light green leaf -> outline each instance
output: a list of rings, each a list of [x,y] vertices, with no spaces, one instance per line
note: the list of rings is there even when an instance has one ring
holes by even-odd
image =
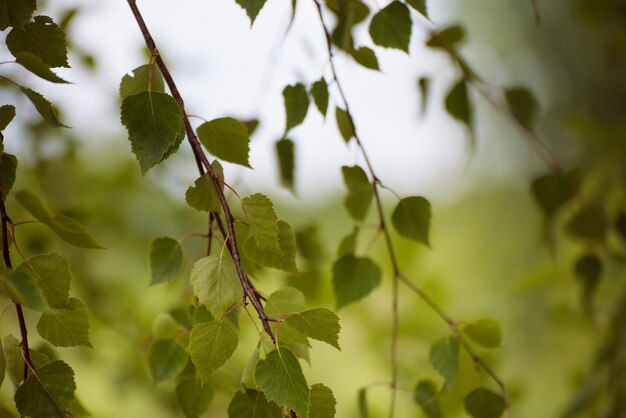
[[[69,83],[63,79],[59,77],[53,72],[50,69],[39,57],[29,52],[21,52],[16,55],[16,62],[34,74],[48,81],[55,83]]]
[[[36,0],[0,0],[0,30],[3,31],[9,26],[18,27],[23,25],[30,20],[36,8]]]
[[[32,22],[27,23],[20,27],[14,27],[7,36],[6,41],[7,46],[10,52],[16,57],[23,52],[27,52],[32,54],[39,58],[43,63],[49,67],[69,67],[67,60],[67,53],[65,35],[61,29],[54,23],[50,17],[44,16],[35,16]]]
[[[266,302],[265,309],[267,314],[272,317],[278,317],[287,313],[297,313],[303,311],[305,308],[305,296],[298,290],[291,287],[285,287],[272,293],[268,298]]]
[[[154,339],[172,339],[180,333],[181,329],[180,325],[176,321],[169,313],[162,313],[157,314],[155,318],[152,323],[152,335]]]
[[[506,404],[504,400],[500,395],[496,394],[489,390],[484,388],[477,388],[468,394],[465,398],[464,403],[466,411],[474,418],[497,418],[501,416],[506,409]]]
[[[279,407],[273,402],[267,400],[263,392],[251,389],[248,389],[244,392],[236,392],[231,401],[228,407],[228,418],[278,418],[282,415]]]
[[[249,146],[250,140],[246,126],[238,120],[231,117],[225,117],[212,120],[204,123],[197,128],[197,134],[199,139],[209,152],[219,159],[251,168],[249,161]]]
[[[210,255],[197,261],[192,269],[190,279],[194,294],[198,298],[199,302],[206,305],[214,318],[218,319],[222,317],[226,310],[234,304],[241,301],[243,297],[243,292],[234,263],[227,253],[218,255]]]
[[[366,174],[361,167],[357,166],[349,167],[343,165],[342,170],[344,181],[348,189],[348,194],[344,201],[344,205],[352,218],[358,221],[363,221],[368,211],[373,198],[373,187]]]
[[[197,418],[203,414],[208,408],[213,398],[213,391],[209,385],[202,385],[192,376],[185,376],[180,379],[176,386],[175,391],[178,403],[183,413],[186,418]]]
[[[335,294],[337,301],[337,309],[358,301],[366,296],[381,283],[381,272],[379,267],[370,258],[358,258],[352,255],[346,255],[335,262],[333,266],[333,285]]]
[[[431,206],[427,199],[420,196],[413,196],[402,199],[395,208],[392,214],[392,221],[395,228],[398,232],[402,236],[430,246],[429,235],[431,212]]]
[[[425,17],[428,18],[427,8],[426,4],[426,0],[406,0],[409,5],[418,12]]]
[[[74,379],[74,373],[70,366],[59,360],[55,360],[38,369],[35,374],[31,373],[24,383],[17,390],[14,397],[17,408],[21,416],[40,417],[62,417],[66,416],[66,412],[74,398],[74,393],[76,386]]]
[[[337,315],[330,310],[323,308],[317,308],[291,315],[286,318],[286,323],[294,329],[311,338],[325,342],[339,349],[338,337],[340,329],[339,319]]]
[[[180,270],[182,263],[182,252],[180,244],[177,240],[169,237],[158,237],[151,243],[150,254],[151,278],[151,285],[167,282],[175,278]]]
[[[380,70],[379,63],[374,51],[370,48],[366,47],[362,47],[352,50],[350,53],[354,60],[358,63],[364,67],[369,69],[378,71]]]
[[[284,221],[278,219],[279,234],[278,232],[279,251],[259,249],[254,239],[250,238],[244,243],[244,254],[253,262],[260,265],[276,268],[291,273],[297,273],[296,261],[296,242],[290,226]]]
[[[309,104],[309,98],[305,86],[301,83],[296,83],[298,84],[286,86],[283,91],[284,104],[286,113],[286,124],[285,133],[302,123],[307,115]]]
[[[128,131],[131,147],[140,165],[143,174],[161,161],[171,147],[175,145],[180,135],[182,120],[182,112],[174,98],[165,93],[145,91],[127,97],[123,100],[121,108],[121,119]]]
[[[294,181],[295,159],[295,152],[294,150],[295,146],[293,141],[284,137],[275,144],[281,184],[288,189],[294,192]]]
[[[336,123],[342,137],[347,144],[355,134],[352,123],[351,123],[349,114],[344,110],[339,107],[336,107],[335,110]]]
[[[189,352],[193,363],[197,370],[198,377],[203,384],[207,382],[210,376],[219,368],[231,357],[238,345],[238,337],[237,332],[227,319],[225,321],[202,323],[194,326],[190,336]]]
[[[12,105],[7,104],[0,106],[0,131],[5,130],[8,125],[14,118],[16,114],[15,107]]]
[[[315,384],[310,387],[309,412],[308,418],[334,418],[336,411],[336,401],[331,389],[322,384]]]
[[[15,180],[17,165],[17,159],[14,155],[3,152],[0,155],[0,191],[4,199],[13,186]]]
[[[69,307],[65,308],[48,310],[43,312],[37,325],[37,330],[41,337],[58,347],[81,346],[92,347],[89,336],[89,319],[85,305],[80,300],[73,298],[69,298]]]
[[[269,353],[265,359],[258,362],[255,373],[255,379],[260,389],[264,392],[268,399],[273,401],[280,405],[284,405],[288,409],[293,410],[298,416],[306,417],[308,412],[309,396],[309,388],[299,363],[292,351],[286,347],[281,347]]]
[[[208,172],[195,180],[194,185],[189,187],[185,194],[185,200],[189,206],[197,210],[209,212],[216,212],[222,209],[217,192],[212,181],[209,173]],[[223,190],[223,182],[224,178],[223,169],[219,161],[214,160],[211,164],[218,177],[221,181],[220,186]]]
[[[4,357],[6,361],[7,371],[13,382],[17,385],[23,380],[24,363],[23,356],[21,349],[21,342],[12,335],[9,334],[4,337],[2,346],[4,351]],[[30,357],[36,369],[39,369],[50,362],[49,358],[44,354],[37,351],[31,348],[29,351]]]
[[[425,415],[429,418],[443,418],[437,397],[438,389],[434,382],[430,380],[422,380],[417,383],[413,393],[413,398]]]
[[[511,113],[514,118],[526,129],[531,130],[536,117],[538,105],[535,97],[529,89],[522,87],[516,87],[505,90],[505,97]]]
[[[32,257],[21,264],[16,268],[13,274],[15,282],[21,281],[26,282],[33,281],[42,292],[49,306],[53,308],[70,308],[72,305],[69,299],[69,295],[70,285],[72,278],[69,265],[65,258],[58,254],[52,253],[39,255]]]
[[[165,89],[163,78],[158,66],[147,64],[136,68],[122,78],[119,89],[120,97],[123,100],[130,96],[140,93],[150,91],[164,93]],[[152,77],[150,78],[151,66],[152,68]]]
[[[236,0],[236,3],[240,5],[246,12],[250,19],[252,25],[267,0]]]
[[[54,126],[59,127],[67,127],[57,118],[56,111],[50,102],[39,93],[30,89],[24,87],[20,87],[21,92],[29,99],[39,114],[49,123]]]
[[[150,348],[149,357],[149,363],[152,375],[156,383],[169,379],[174,378],[181,374],[187,365],[188,357],[184,347],[178,341],[171,339],[160,339],[153,342]]]
[[[472,110],[468,97],[466,80],[460,79],[453,87],[447,95],[445,101],[445,107],[447,112],[454,118],[464,123],[471,132],[473,123]]]
[[[281,253],[279,239],[278,240],[279,231],[278,220],[273,208],[272,201],[263,194],[257,193],[242,199],[242,208],[247,220],[251,234],[255,242],[258,249],[265,250],[280,254]]]
[[[454,336],[450,336],[436,341],[431,347],[429,357],[431,363],[435,369],[439,372],[441,376],[445,378],[448,384],[451,384],[455,379],[458,373],[459,363],[459,344],[458,339]]]
[[[49,227],[56,235],[68,243],[80,248],[102,248],[76,220],[62,215],[53,217],[49,213],[43,206],[40,200],[33,194],[25,189],[14,192],[14,196],[19,203],[38,220]]]
[[[485,318],[462,325],[462,331],[470,337],[475,342],[479,345],[485,348],[496,348],[500,346],[502,337],[502,331],[499,322],[490,318]]]
[[[327,112],[329,101],[329,95],[328,86],[326,81],[324,77],[322,77],[311,86],[310,93],[313,98],[315,104],[321,114],[325,117]]]
[[[241,385],[245,388],[253,389],[257,389],[256,381],[255,383],[254,378],[254,372],[258,361],[260,357],[260,342],[255,348],[255,349],[250,356],[242,372]]]
[[[370,23],[369,32],[372,39],[375,44],[382,47],[399,49],[408,53],[411,34],[412,24],[409,9],[402,3],[396,0],[391,3],[374,15]]]

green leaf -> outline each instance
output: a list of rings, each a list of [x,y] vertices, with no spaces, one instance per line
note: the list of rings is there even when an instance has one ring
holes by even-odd
[[[21,342],[12,335],[9,334],[4,337],[2,346],[4,351],[4,357],[6,361],[7,370],[13,382],[17,385],[23,380],[24,363],[23,356],[21,349]],[[29,351],[30,357],[36,369],[39,369],[50,362],[49,358],[46,355],[31,348]]]
[[[197,128],[197,134],[199,139],[209,152],[219,159],[251,168],[249,161],[249,146],[250,140],[246,126],[238,120],[231,117],[225,117],[212,120],[204,123]]]
[[[345,255],[354,255],[356,249],[356,245],[359,231],[357,227],[355,227],[352,232],[343,238],[339,245],[337,249],[337,257],[340,258]]]
[[[587,253],[578,258],[575,265],[575,272],[577,277],[582,281],[583,287],[583,300],[589,307],[592,301],[593,296],[601,279],[603,267],[601,261],[598,256],[592,253]]]
[[[17,165],[17,159],[14,155],[3,152],[0,155],[0,191],[4,199],[13,186],[15,180]]]
[[[49,123],[54,126],[59,127],[67,127],[56,117],[56,111],[50,102],[39,93],[30,89],[24,87],[20,87],[21,92],[29,99],[39,114]]]
[[[340,349],[338,341],[338,337],[340,329],[339,319],[337,315],[330,310],[323,308],[317,308],[291,315],[286,318],[286,323],[294,329],[311,338],[328,343],[338,349]]]
[[[37,330],[41,337],[58,347],[81,346],[92,347],[89,336],[89,319],[85,305],[80,300],[73,298],[69,298],[69,307],[44,311],[41,316],[37,325]]]
[[[161,161],[168,151],[177,141],[181,130],[182,118],[182,112],[174,98],[165,93],[144,91],[125,98],[122,103],[121,110],[121,119],[128,131],[131,147],[140,165],[143,174]]]
[[[158,237],[151,243],[150,254],[151,278],[151,285],[168,282],[176,277],[180,270],[182,263],[182,252],[180,244],[177,240],[169,237]]]
[[[557,213],[559,209],[579,192],[581,184],[581,176],[579,170],[573,170],[561,173],[550,173],[537,178],[532,183],[531,188],[533,195],[546,217],[550,220]]]
[[[461,26],[457,25],[453,25],[442,30],[431,34],[431,38],[426,42],[426,45],[432,48],[440,48],[448,51],[456,47],[458,43],[464,39],[465,35],[464,30]]]
[[[447,95],[445,101],[445,107],[447,112],[454,118],[464,123],[471,132],[472,130],[472,109],[468,97],[466,80],[460,79],[453,87]]]
[[[294,185],[295,157],[295,152],[294,150],[295,146],[293,141],[286,138],[284,138],[276,142],[275,147],[277,156],[280,179],[282,185],[293,192],[295,190]]]
[[[474,418],[497,418],[501,416],[506,409],[506,404],[504,400],[500,395],[496,394],[489,390],[484,388],[478,388],[469,393],[465,398],[464,403],[466,411]]]
[[[429,357],[431,363],[435,369],[439,372],[441,376],[445,378],[448,384],[451,384],[455,379],[458,373],[459,365],[459,344],[458,339],[454,336],[450,336],[436,341],[431,347]]]
[[[418,404],[425,415],[429,418],[441,418],[443,417],[437,398],[437,386],[430,380],[420,380],[417,384],[414,390],[413,395],[414,401]]]
[[[8,270],[0,273],[0,282],[3,294],[9,296],[12,300],[21,305],[26,306],[38,311],[43,311],[46,307],[46,302],[41,289],[35,278],[29,275],[26,275],[21,272],[12,272]]]
[[[278,220],[271,201],[267,196],[257,193],[242,199],[242,208],[248,223],[250,232],[258,249],[265,250],[280,254],[281,253],[279,239],[278,240],[279,231]]]
[[[283,91],[284,104],[286,113],[286,123],[285,134],[290,130],[303,122],[307,114],[309,105],[309,98],[305,86],[301,83],[296,83],[298,84],[286,86]]]
[[[462,330],[466,334],[477,344],[485,348],[496,348],[500,346],[502,338],[502,331],[499,322],[490,318],[485,318],[463,325]]]
[[[69,298],[70,285],[72,278],[69,265],[65,258],[58,254],[52,253],[34,256],[24,262],[16,268],[13,274],[15,281],[20,281],[24,282],[33,281],[42,292],[49,306],[53,308],[71,308],[72,304]]]
[[[189,187],[185,194],[185,200],[189,206],[197,210],[209,212],[217,212],[221,210],[221,204],[216,190],[208,172],[195,180],[194,185]],[[223,191],[223,184],[224,178],[223,169],[219,161],[214,160],[211,164],[218,177],[221,180],[220,185]]]
[[[336,411],[336,401],[331,389],[322,384],[315,384],[310,387],[309,412],[308,418],[334,418]]]
[[[21,26],[30,21],[31,18],[36,8],[36,0],[0,0],[0,30],[4,31],[9,26],[17,27]]]
[[[72,218],[61,215],[53,217],[48,212],[43,206],[40,200],[33,194],[25,189],[14,192],[14,196],[19,203],[38,220],[47,226],[60,238],[66,242],[77,247],[84,248],[102,248],[89,234],[82,225]]]
[[[418,79],[418,86],[420,91],[421,103],[421,113],[424,114],[427,108],[428,99],[428,95],[430,90],[430,79],[427,77],[422,77]]]
[[[412,23],[409,10],[406,5],[397,0],[392,2],[373,16],[369,28],[369,33],[374,43],[379,46],[387,48],[396,48],[408,53],[411,34]]]
[[[326,81],[324,77],[322,77],[311,86],[310,93],[313,98],[315,104],[321,114],[325,117],[327,112],[329,101],[329,95],[328,86]]]
[[[27,52],[39,58],[47,67],[69,67],[67,59],[67,53],[65,35],[61,29],[54,23],[50,17],[44,16],[35,16],[32,22],[27,23],[20,27],[14,27],[7,36],[6,41],[7,46],[10,52],[16,57],[23,52]]]
[[[281,410],[274,402],[268,401],[263,393],[256,390],[248,389],[244,392],[237,391],[231,401],[228,407],[228,418],[277,418],[281,416]]]
[[[155,382],[156,383],[176,377],[181,374],[187,365],[188,357],[184,347],[178,341],[171,339],[160,339],[153,342],[150,348],[149,357],[149,363],[151,372]]]
[[[241,6],[246,12],[250,19],[252,25],[254,22],[260,11],[263,7],[266,1],[267,0],[235,0],[237,4]]]
[[[373,187],[363,169],[359,166],[348,167],[343,165],[342,170],[343,178],[348,190],[348,194],[344,201],[344,205],[352,218],[357,221],[363,221],[368,211],[374,195]]]
[[[266,302],[265,309],[267,314],[272,317],[278,317],[287,313],[297,313],[303,311],[305,308],[305,297],[299,290],[289,287],[285,287],[272,293],[268,298]]]
[[[296,261],[296,242],[290,226],[285,221],[279,220],[278,223],[279,231],[278,235],[279,251],[259,249],[253,238],[249,238],[244,245],[244,254],[253,262],[260,265],[276,268],[291,273],[297,273]]]
[[[39,57],[29,52],[21,52],[16,55],[16,62],[21,65],[26,69],[36,75],[48,81],[55,83],[69,83],[58,76],[50,70],[49,66],[44,63]]]
[[[186,418],[197,418],[207,410],[213,398],[213,391],[209,385],[202,385],[192,376],[190,377],[184,377],[180,379],[176,386],[175,391],[178,403],[183,413]]]
[[[409,5],[418,12],[425,17],[428,18],[427,8],[426,4],[426,0],[406,0]]]
[[[299,416],[306,417],[308,412],[309,394],[309,388],[299,363],[292,351],[286,347],[281,347],[270,352],[265,359],[258,362],[255,373],[255,379],[260,389],[264,392],[268,399],[293,411]]]
[[[369,410],[367,400],[367,395],[366,388],[361,388],[358,392],[357,397],[357,401],[359,413],[359,417],[362,418],[368,418],[369,416]]]
[[[590,240],[603,241],[608,227],[608,217],[605,208],[601,202],[597,201],[592,201],[587,203],[578,210],[566,225],[567,231],[571,234],[581,239]]]
[[[201,323],[210,322],[215,321],[215,319],[208,309],[205,304],[203,304],[196,306],[193,313],[193,317],[192,321],[193,325]]]
[[[295,237],[296,239],[297,249],[302,258],[312,265],[317,265],[326,258],[326,251],[322,243],[317,225],[312,224],[305,227],[296,232]]]
[[[152,323],[152,335],[154,339],[173,339],[180,333],[181,329],[180,325],[176,321],[169,313],[159,313],[155,318]]]
[[[337,309],[358,301],[366,296],[381,283],[381,272],[379,267],[370,258],[359,258],[352,255],[346,255],[335,262],[333,266],[333,286],[337,301]]]
[[[5,130],[8,125],[14,118],[16,114],[15,107],[7,104],[7,105],[0,106],[0,131]]]
[[[537,102],[533,94],[529,89],[522,87],[516,87],[505,90],[505,97],[511,113],[514,118],[527,130],[532,130],[532,126],[537,113]]]
[[[197,370],[198,376],[202,383],[206,383],[211,375],[227,361],[231,357],[238,345],[238,337],[237,332],[227,319],[225,321],[202,323],[193,327],[190,337],[189,352],[191,359]]]
[[[66,412],[74,398],[74,393],[76,386],[74,379],[74,372],[67,364],[59,360],[55,360],[36,370],[36,374],[31,373],[26,380],[17,390],[14,397],[16,406],[21,416],[40,417],[62,417],[66,416]]]
[[[369,9],[365,3],[361,0],[327,0],[326,5],[337,17],[337,25],[331,35],[331,42],[338,47],[346,51],[350,51],[353,47],[354,42],[352,33],[354,26],[364,21],[369,16]]]
[[[420,196],[413,196],[402,199],[395,208],[392,214],[392,221],[395,228],[398,232],[402,236],[430,246],[429,235],[431,212],[431,206],[427,199]]]
[[[350,53],[354,60],[358,63],[364,67],[369,69],[378,71],[380,70],[379,63],[374,51],[367,47],[362,47],[352,50]]]
[[[137,67],[123,77],[120,84],[119,91],[121,99],[123,100],[130,96],[140,93],[150,91],[164,93],[165,91],[165,87],[163,78],[158,66],[148,64]],[[151,67],[152,69],[152,76],[150,77]]]
[[[234,304],[240,302],[243,297],[243,292],[234,263],[227,253],[218,255],[210,255],[199,260],[195,263],[191,273],[190,281],[193,288],[194,294],[200,302],[206,305],[214,318],[218,319],[222,317],[226,310]]]
[[[344,110],[339,107],[336,107],[335,110],[336,123],[342,137],[347,144],[355,134],[352,123],[351,123],[349,114]]]

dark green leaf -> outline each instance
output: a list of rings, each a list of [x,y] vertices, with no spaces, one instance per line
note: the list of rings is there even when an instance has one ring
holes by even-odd
[[[251,235],[253,238],[258,249],[265,250],[280,254],[281,252],[278,236],[279,232],[278,220],[274,211],[272,201],[263,194],[257,193],[242,199],[242,207],[248,223]]]
[[[411,34],[412,24],[409,9],[404,4],[399,1],[395,0],[374,15],[370,23],[369,29],[369,33],[373,41],[376,45],[388,48],[396,48],[408,53]]]
[[[337,17],[337,25],[331,35],[331,42],[342,50],[349,51],[353,49],[353,38],[352,33],[354,26],[364,21],[369,16],[369,9],[363,1],[359,0],[327,0],[326,5]]]
[[[213,398],[213,392],[209,385],[201,385],[193,376],[189,377],[185,376],[180,379],[176,386],[175,391],[178,403],[183,413],[186,418],[197,418],[207,410]]]
[[[231,357],[238,345],[238,337],[236,329],[230,324],[228,320],[223,321],[203,323],[194,326],[190,336],[189,353],[194,364],[197,370],[198,376],[202,383],[206,383],[211,375],[227,361]]]
[[[284,104],[286,113],[286,124],[285,133],[302,123],[307,115],[309,104],[309,98],[305,86],[299,82],[298,84],[286,86],[283,91]]]
[[[69,83],[58,76],[50,70],[49,66],[44,63],[39,57],[29,52],[21,52],[16,55],[16,62],[34,74],[44,79],[54,83]]]
[[[246,126],[238,120],[230,117],[225,117],[212,120],[204,123],[197,128],[197,134],[199,139],[209,152],[219,159],[251,168],[249,161],[249,146],[250,140]]]
[[[355,61],[364,67],[370,69],[378,71],[380,70],[379,63],[377,58],[373,50],[367,47],[361,47],[351,51],[351,55]]]
[[[21,26],[30,21],[31,17],[36,9],[36,0],[0,0],[0,30],[4,30],[10,26],[17,27]]]
[[[531,91],[526,88],[521,87],[518,87],[505,90],[505,97],[512,115],[524,128],[531,130],[537,111],[537,102]]]
[[[36,16],[32,22],[27,23],[20,27],[14,27],[7,36],[6,41],[7,46],[10,52],[16,57],[23,52],[27,52],[39,58],[47,67],[68,67],[65,35],[61,29],[47,16]]]
[[[421,113],[424,114],[427,108],[428,98],[429,93],[430,89],[430,79],[427,77],[421,77],[418,81],[418,86],[420,91],[421,103]]]
[[[344,110],[338,107],[336,107],[335,111],[336,123],[342,137],[347,144],[355,134],[350,118],[349,114]]]
[[[316,308],[291,315],[286,318],[286,323],[290,326],[308,337],[325,342],[339,349],[338,337],[340,329],[339,318],[334,312],[324,308]]]
[[[368,211],[374,195],[373,187],[366,174],[361,167],[357,166],[349,167],[343,165],[342,170],[343,179],[348,189],[348,194],[344,201],[344,205],[352,218],[357,221],[363,221]]]
[[[471,339],[479,345],[485,348],[496,348],[500,346],[502,337],[502,331],[499,322],[490,318],[485,318],[465,324],[462,328],[463,332],[468,335]]]
[[[578,278],[582,281],[583,287],[583,301],[589,306],[593,298],[593,296],[601,279],[603,267],[601,261],[598,256],[592,253],[588,253],[581,256],[577,261],[575,267],[575,272]]]
[[[294,191],[295,152],[294,149],[295,147],[294,142],[286,138],[284,138],[276,142],[276,151],[279,168],[280,179],[282,185],[292,191]]]
[[[420,196],[413,196],[402,199],[395,208],[392,214],[392,221],[399,234],[405,237],[430,246],[429,235],[431,212],[431,206],[427,199]]]
[[[418,12],[425,17],[428,17],[426,2],[426,0],[406,0],[408,4]]]
[[[17,159],[14,155],[3,152],[0,155],[0,190],[3,199],[4,199],[13,186],[15,180],[17,165]]]
[[[626,241],[626,213],[624,212],[620,212],[622,213],[619,213],[615,221],[615,229],[618,234],[623,241]]]
[[[92,347],[89,336],[89,319],[85,305],[80,300],[73,298],[69,298],[69,307],[65,308],[47,310],[43,312],[37,325],[37,330],[41,337],[58,347],[81,346]]]
[[[288,409],[292,410],[299,416],[306,417],[308,412],[309,396],[309,388],[307,384],[300,365],[297,359],[291,350],[286,347],[281,347],[270,352],[265,359],[258,362],[255,372],[255,379],[260,389],[264,392],[268,399],[273,401],[280,405],[284,405]]]
[[[252,25],[260,11],[263,7],[267,0],[236,0],[237,4],[239,4],[246,12],[250,19]]]
[[[335,294],[337,301],[337,309],[341,308],[357,301],[365,297],[375,288],[380,284],[381,278],[381,272],[379,267],[373,261],[368,258],[358,258],[352,255],[346,255],[335,262],[333,266],[333,285]]]
[[[157,65],[151,66],[149,63],[136,68],[122,78],[119,89],[120,97],[123,100],[132,95],[144,92],[150,91],[164,93],[165,89],[163,78]],[[150,75],[151,69],[152,67],[152,75]]]
[[[190,281],[195,295],[199,301],[207,306],[213,317],[217,319],[221,318],[227,309],[236,303],[241,301],[243,297],[243,291],[233,262],[227,252],[223,252],[218,255],[210,255],[200,259],[195,263],[191,273]]]
[[[244,392],[236,392],[231,401],[228,407],[228,418],[278,418],[282,415],[279,407],[273,402],[267,400],[262,392],[256,390],[248,389]]]
[[[562,173],[550,173],[535,179],[532,183],[532,192],[539,205],[547,218],[552,218],[562,206],[578,193],[581,184],[580,173],[577,169]]]
[[[187,365],[188,357],[184,347],[177,341],[170,339],[161,339],[153,342],[150,348],[149,357],[149,363],[152,375],[156,383],[176,377],[181,374]]]
[[[324,77],[314,83],[313,84],[310,90],[311,95],[317,108],[323,116],[326,116],[327,111],[329,102],[329,97],[328,86]]]
[[[452,383],[455,380],[458,373],[459,365],[459,344],[458,340],[454,335],[449,337],[440,339],[431,346],[429,357],[431,363],[435,369],[439,372],[441,376],[445,378],[448,384]]]
[[[157,284],[167,282],[175,278],[180,270],[182,263],[182,251],[178,241],[169,237],[159,237],[152,241],[150,250],[151,284]]]
[[[472,109],[468,97],[466,80],[460,79],[453,87],[447,95],[445,101],[445,107],[447,112],[454,118],[464,123],[471,132],[472,130],[473,119],[472,114]]]
[[[420,380],[417,384],[414,390],[413,395],[414,400],[418,404],[425,415],[429,418],[442,418],[442,415],[437,398],[437,387],[434,382],[427,380]]]
[[[74,372],[67,364],[59,360],[55,360],[38,369],[35,374],[31,373],[24,383],[19,387],[15,393],[15,403],[20,414],[24,416],[37,417],[66,417],[66,411],[74,398],[74,393],[76,386],[74,379]]]
[[[501,416],[506,409],[506,403],[500,395],[496,394],[485,388],[478,388],[469,393],[465,398],[464,403],[466,411],[474,418],[497,418]]]
[[[194,185],[189,187],[185,194],[185,200],[189,206],[197,210],[208,212],[218,212],[221,208],[221,204],[213,182],[208,172],[195,180]],[[224,178],[223,169],[219,161],[214,160],[211,164],[217,175],[220,180],[220,186],[223,190],[223,184]]]
[[[367,400],[367,395],[366,388],[361,388],[358,392],[357,396],[357,400],[359,413],[359,417],[362,418],[369,418],[369,410]]]
[[[272,249],[259,249],[254,238],[249,238],[244,245],[244,253],[254,263],[264,266],[276,268],[291,273],[297,273],[296,261],[296,242],[290,226],[285,221],[279,220],[277,222],[279,229],[278,235],[279,251]]]
[[[601,202],[589,202],[579,209],[571,220],[567,223],[567,231],[571,234],[582,239],[604,241],[606,231],[608,226],[608,222],[606,210]]]
[[[441,48],[447,50],[455,48],[457,44],[463,40],[465,35],[464,31],[462,27],[458,25],[454,25],[437,32],[431,33],[431,37],[426,43],[426,45],[433,48]]]
[[[12,121],[16,114],[15,107],[7,104],[7,105],[0,106],[0,131],[5,130],[9,123]]]
[[[49,123],[54,126],[59,127],[67,127],[61,122],[60,122],[56,115],[56,111],[50,102],[39,93],[30,89],[24,87],[20,87],[21,92],[29,99],[39,114]]]
[[[315,384],[310,387],[309,412],[308,418],[334,418],[336,411],[336,401],[331,389],[322,384]]]

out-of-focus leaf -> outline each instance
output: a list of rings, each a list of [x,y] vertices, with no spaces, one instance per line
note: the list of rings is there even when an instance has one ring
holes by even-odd
[[[369,32],[372,39],[375,44],[382,47],[399,49],[408,53],[411,34],[412,24],[409,10],[406,5],[399,1],[395,0],[382,9],[374,15],[370,23]]]
[[[169,237],[159,237],[152,241],[150,250],[151,284],[165,283],[175,278],[180,270],[182,263],[182,250],[178,241]]]
[[[337,309],[338,309],[355,302],[365,297],[375,288],[380,284],[381,278],[381,271],[377,264],[368,258],[358,258],[352,255],[346,255],[336,261],[333,267],[333,285],[335,294],[337,301]]]

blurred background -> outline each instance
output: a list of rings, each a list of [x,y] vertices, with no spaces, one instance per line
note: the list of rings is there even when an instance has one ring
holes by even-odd
[[[542,24],[536,24],[530,1],[486,0],[475,2],[445,0],[428,3],[431,22],[416,15],[410,53],[377,49],[381,72],[365,70],[343,54],[337,54],[338,70],[365,146],[383,183],[402,196],[423,195],[433,203],[432,250],[395,236],[403,269],[458,321],[492,317],[501,323],[504,335],[501,348],[480,352],[509,386],[514,417],[626,417],[626,300],[624,296],[626,241],[626,77],[626,2],[622,0],[538,0]],[[184,204],[184,192],[196,177],[192,154],[184,145],[176,156],[142,177],[119,119],[119,82],[124,74],[148,61],[139,32],[126,2],[39,0],[39,12],[60,21],[72,10],[77,12],[66,28],[71,43],[70,68],[57,72],[73,85],[54,85],[6,68],[57,104],[68,130],[45,126],[25,98],[2,91],[2,102],[16,103],[18,117],[5,132],[5,148],[19,157],[16,187],[35,190],[55,212],[71,215],[85,224],[106,250],[88,251],[63,246],[41,225],[20,225],[16,232],[23,252],[30,254],[56,250],[68,256],[74,272],[73,292],[85,301],[90,314],[93,349],[73,348],[56,350],[75,370],[80,402],[95,417],[181,417],[170,383],[153,384],[146,360],[154,320],[160,313],[176,313],[192,302],[187,273],[206,248],[204,241],[191,239],[184,242],[185,267],[176,282],[149,287],[148,247],[156,236],[181,237],[203,229],[207,219]],[[296,144],[296,194],[281,188],[273,146],[284,130],[283,86],[297,82],[311,83],[330,71],[323,36],[312,2],[299,1],[292,30],[286,33],[291,17],[290,2],[268,1],[251,29],[245,12],[231,0],[168,2],[138,2],[150,29],[181,90],[189,113],[208,119],[225,116],[261,120],[251,144],[251,170],[225,164],[226,179],[242,196],[259,191],[273,197],[278,217],[288,221],[301,239],[314,237],[315,252],[299,257],[297,277],[269,269],[255,277],[265,294],[287,283],[304,291],[309,306],[335,307],[329,273],[340,240],[353,229],[342,205],[344,190],[339,167],[364,163],[357,149],[341,140],[332,117],[323,118],[311,108],[304,124],[289,133]],[[341,352],[314,341],[310,364],[302,363],[309,383],[323,382],[335,392],[338,417],[357,416],[357,391],[367,385],[371,417],[386,416],[390,389],[375,383],[389,379],[390,287],[390,269],[382,239],[371,243],[374,230],[361,232],[356,253],[372,255],[385,270],[383,284],[362,302],[341,310]],[[446,55],[423,46],[431,30],[454,23],[464,26],[467,35],[460,52],[480,77],[494,87],[527,86],[539,101],[538,135],[577,182],[576,192],[554,210],[547,209],[562,191],[558,185],[541,194],[537,180],[550,172],[516,125],[474,91],[470,93],[476,120],[474,147],[464,127],[448,117],[442,101],[459,73]],[[431,343],[449,332],[444,324],[413,294],[401,294],[399,417],[424,416],[413,400],[412,387],[421,378],[441,380],[427,359]],[[255,329],[243,320],[241,346],[212,384],[213,401],[205,417],[222,417],[255,343]],[[463,357],[459,382],[442,396],[446,416],[463,418],[462,395],[478,383],[469,358]],[[2,333],[19,334],[11,310],[1,320]],[[429,76],[432,89],[425,104],[420,98],[417,79]],[[11,384],[5,383],[0,394],[7,415],[13,409]],[[6,201],[14,221],[31,219],[13,201]],[[33,330],[37,317],[27,312],[33,345],[49,351]],[[356,29],[357,39],[368,45],[367,24]],[[385,195],[389,214],[398,199],[390,192]],[[592,260],[594,269],[581,267],[582,260]],[[1,50],[0,61],[12,59],[8,51]],[[387,2],[369,1],[373,11]],[[340,102],[331,88],[331,104]]]

